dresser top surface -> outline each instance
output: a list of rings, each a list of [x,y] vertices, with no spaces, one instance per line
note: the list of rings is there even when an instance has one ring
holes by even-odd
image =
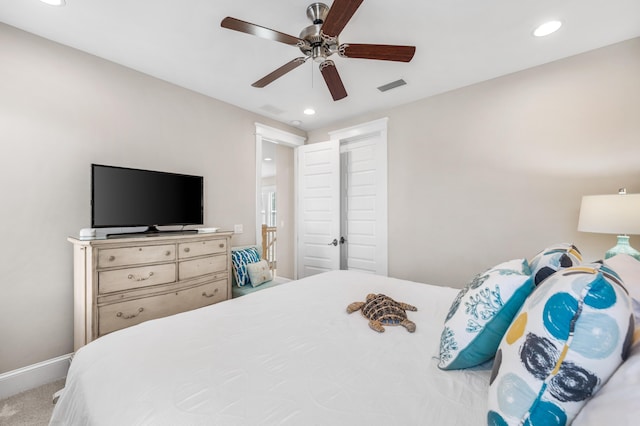
[[[85,238],[75,237],[68,237],[67,240],[76,245],[90,246],[105,245],[115,245],[135,243],[147,243],[151,244],[159,242],[171,242],[188,241],[217,238],[224,238],[232,236],[234,232],[228,231],[218,231],[216,232],[207,232],[203,233],[195,232],[163,232],[143,235],[141,234],[121,235],[109,237],[102,236]]]

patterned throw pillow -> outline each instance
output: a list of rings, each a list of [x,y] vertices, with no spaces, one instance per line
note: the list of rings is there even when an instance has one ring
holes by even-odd
[[[493,358],[501,340],[512,320],[534,287],[528,264],[525,259],[517,259],[500,264],[477,276],[464,288],[460,291],[449,310],[441,337],[439,368],[446,370],[474,367]]]
[[[536,255],[530,262],[530,267],[534,280],[536,286],[542,282],[546,278],[559,270],[570,267],[580,265],[582,258],[580,251],[574,245],[567,243],[560,243],[547,248]]]
[[[564,425],[570,423],[585,403],[608,379],[628,355],[634,331],[634,320],[631,307],[631,299],[620,285],[616,274],[598,264],[563,269],[540,284],[527,300],[505,335],[497,352],[490,381],[488,404],[488,425]]]
[[[252,247],[239,250],[232,250],[232,259],[233,269],[237,285],[241,287],[249,283],[249,277],[246,268],[246,264],[258,262],[261,259],[258,252],[255,248]]]
[[[259,262],[247,264],[246,267],[249,277],[251,286],[256,287],[260,285],[273,279],[272,274],[267,261],[265,260],[260,260]]]

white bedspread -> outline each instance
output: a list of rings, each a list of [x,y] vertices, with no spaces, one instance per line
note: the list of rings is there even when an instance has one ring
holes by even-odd
[[[440,371],[437,366],[439,339],[445,315],[458,290],[348,271],[335,271],[292,282],[208,307],[162,319],[147,322],[100,338],[78,351],[71,365],[64,393],[55,407],[51,425],[457,425],[486,425],[486,397],[491,365],[463,371]],[[359,312],[349,315],[345,309],[350,302],[365,300],[367,293],[383,293],[397,300],[415,305],[419,311],[407,313],[418,327],[413,335],[401,327],[386,327],[386,332],[379,334],[370,329],[367,321]]]

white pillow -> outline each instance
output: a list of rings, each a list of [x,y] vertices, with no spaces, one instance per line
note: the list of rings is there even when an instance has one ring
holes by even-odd
[[[272,280],[272,274],[267,261],[264,259],[254,263],[250,263],[246,265],[247,272],[249,277],[251,286],[256,287],[264,283]]]
[[[604,264],[614,271],[619,275],[630,295],[636,300],[640,301],[640,262],[633,257],[626,254],[619,254],[604,261]]]

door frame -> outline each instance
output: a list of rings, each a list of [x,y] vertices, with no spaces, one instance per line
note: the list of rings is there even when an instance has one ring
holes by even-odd
[[[282,130],[268,126],[255,121],[255,139],[256,153],[255,162],[256,172],[255,183],[256,181],[255,194],[254,219],[255,223],[255,240],[258,245],[262,238],[261,229],[261,223],[259,207],[261,202],[261,196],[262,156],[262,142],[269,142],[289,147],[295,149],[296,147],[304,145],[307,138]],[[294,277],[297,273],[295,267],[297,255],[297,245],[295,242],[297,226],[295,222],[295,212],[294,214],[294,220],[291,224],[294,237],[294,247],[292,247],[294,255]],[[292,197],[295,211],[295,198],[296,184],[294,180],[293,185],[294,193]]]

